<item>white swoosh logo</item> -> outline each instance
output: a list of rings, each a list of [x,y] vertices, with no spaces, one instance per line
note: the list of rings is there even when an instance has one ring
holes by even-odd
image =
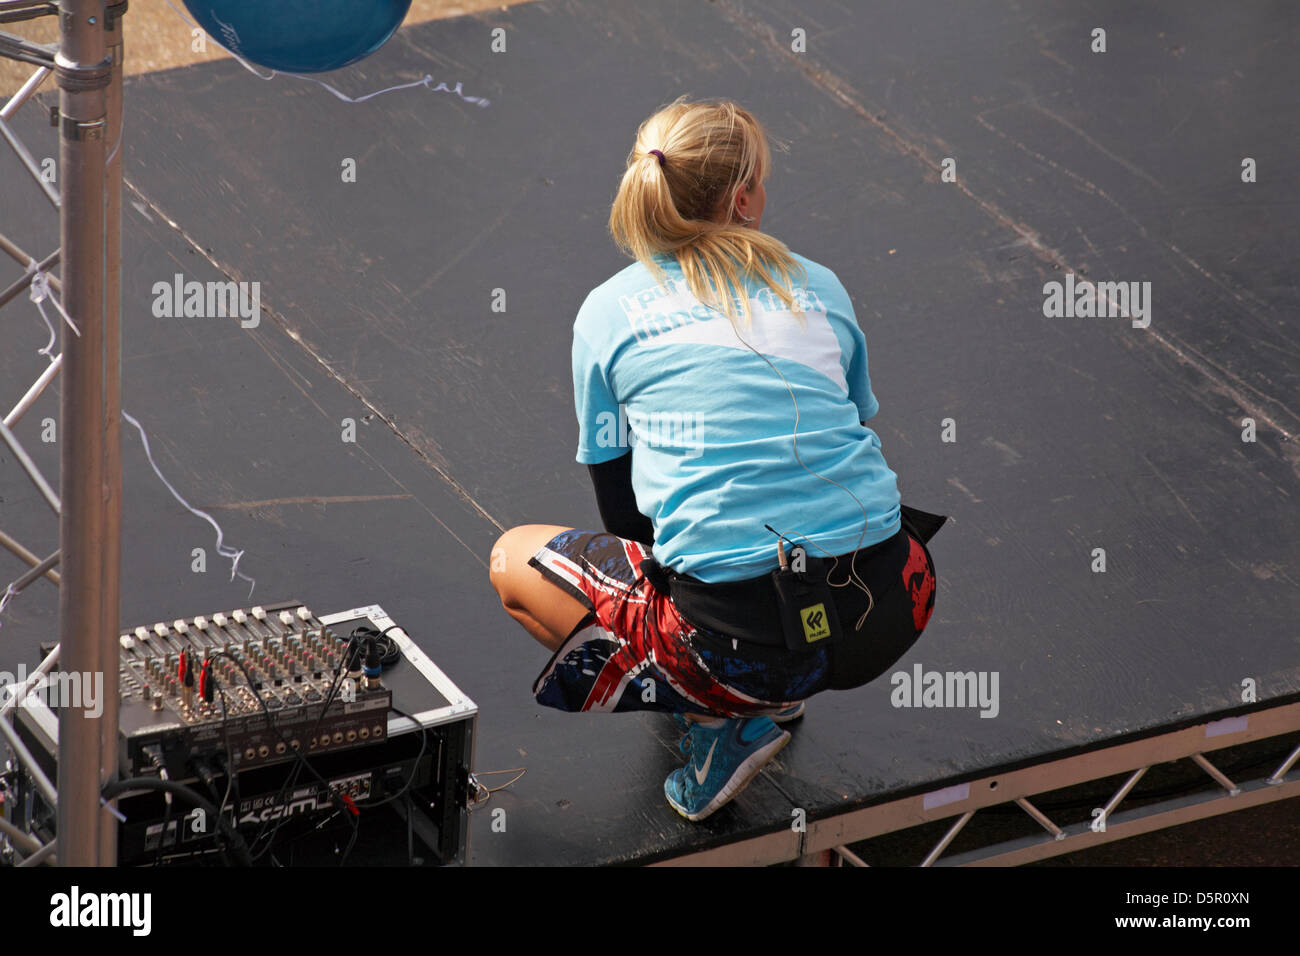
[[[712,744],[702,767],[695,770],[695,775],[697,784],[702,786],[708,774],[709,769],[714,750],[718,741],[715,739]]]

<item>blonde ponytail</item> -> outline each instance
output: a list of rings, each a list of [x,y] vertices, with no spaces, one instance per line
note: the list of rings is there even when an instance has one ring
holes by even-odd
[[[609,228],[619,247],[648,267],[661,284],[667,277],[653,256],[665,252],[677,258],[690,291],[702,302],[747,325],[752,315],[742,276],[749,275],[766,284],[790,311],[800,311],[792,293],[796,277],[806,282],[806,273],[780,240],[730,219],[738,193],[747,185],[754,188],[768,176],[771,156],[764,129],[752,115],[730,100],[689,103],[683,96],[654,114],[641,125],[610,214]]]

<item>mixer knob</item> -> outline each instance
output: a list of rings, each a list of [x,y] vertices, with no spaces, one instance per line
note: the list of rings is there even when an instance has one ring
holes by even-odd
[[[231,616],[236,623],[244,624],[247,620],[247,615],[243,610],[237,609],[232,612]]]
[[[207,618],[201,615],[194,618],[194,626],[201,630],[206,629],[207,625]]]
[[[254,617],[260,621],[264,621],[266,618],[266,614],[265,609],[261,606],[254,606],[251,610]]]
[[[138,626],[134,632],[137,638],[143,641],[148,637],[148,630],[142,626]]]
[[[182,619],[178,619],[173,622],[172,628],[179,633],[184,634],[188,633],[189,627],[186,621]]]
[[[292,613],[286,610],[279,613],[279,620],[286,625],[292,625],[294,619]]]
[[[168,628],[166,624],[162,622],[159,622],[154,625],[154,633],[161,637],[166,636],[168,632]]]
[[[225,614],[221,612],[217,612],[213,616],[212,620],[215,625],[222,628],[226,626],[227,622],[227,618]]]
[[[297,610],[297,616],[304,621],[308,621],[312,616],[310,610],[305,606],[300,606]]]

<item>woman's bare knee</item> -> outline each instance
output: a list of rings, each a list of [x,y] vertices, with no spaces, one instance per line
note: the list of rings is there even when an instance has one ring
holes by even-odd
[[[522,582],[528,580],[522,576],[532,571],[528,563],[534,554],[559,533],[567,529],[561,526],[541,525],[522,525],[509,529],[500,536],[492,548],[489,564],[490,581],[506,605],[510,606],[518,596]]]
[[[529,565],[530,559],[555,536],[570,529],[562,526],[544,525],[525,525],[510,529],[499,538],[493,548],[489,565],[490,579],[500,598],[504,608],[536,638],[549,646],[563,639],[588,612],[585,606],[551,582]]]

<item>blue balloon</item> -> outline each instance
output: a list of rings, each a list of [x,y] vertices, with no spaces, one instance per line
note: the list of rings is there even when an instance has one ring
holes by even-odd
[[[267,68],[288,73],[312,73],[330,71],[352,64],[376,51],[397,30],[409,10],[411,0],[183,0],[198,24],[224,48],[244,59]]]

